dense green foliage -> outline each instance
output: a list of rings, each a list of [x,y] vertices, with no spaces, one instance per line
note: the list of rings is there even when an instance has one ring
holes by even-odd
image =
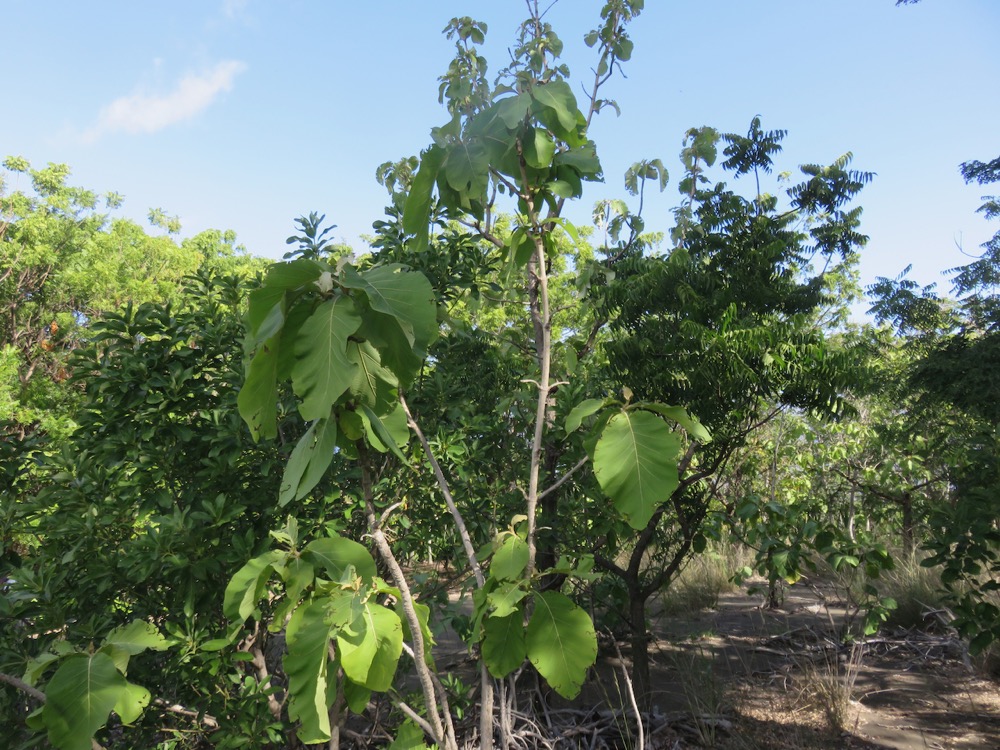
[[[598,656],[597,623],[628,637],[637,709],[651,705],[646,604],[714,541],[742,542],[755,556],[735,577],[764,576],[767,604],[778,604],[782,589],[821,564],[862,579],[858,638],[876,631],[894,605],[879,583],[897,555],[925,554],[949,587],[958,630],[978,649],[1000,637],[997,403],[1000,233],[977,261],[954,272],[956,302],[897,278],[872,289],[881,329],[848,324],[858,255],[866,243],[856,199],[873,175],[850,168],[851,157],[800,166],[800,181],[773,180],[785,134],[753,118],[745,135],[695,127],[684,135],[671,232],[647,232],[643,192],[671,184],[662,159],[638,160],[624,176],[627,198],[599,201],[592,227],[576,227],[563,213],[604,172],[588,127],[611,102],[602,91],[632,54],[628,26],[643,10],[642,0],[609,0],[586,42],[597,58],[584,99],[559,58],[564,44],[532,3],[506,66],[492,82],[481,53],[486,25],[458,17],[445,30],[456,51],[439,89],[448,116],[423,153],[379,167],[390,202],[365,256],[330,243],[324,215],[301,217],[283,262],[266,264],[241,256],[230,233],[208,232],[178,243],[97,212],[98,197],[67,184],[68,170],[8,159],[7,170],[30,179],[33,192],[4,192],[0,232],[0,714],[12,747],[284,747],[339,742],[353,720],[391,728],[397,747],[509,746],[519,692],[530,678],[570,700],[579,695]],[[477,726],[463,719],[470,691],[435,663],[435,639],[447,626],[466,640],[478,669]],[[1000,177],[999,160],[963,164],[964,178],[988,185]],[[470,607],[462,613],[436,578],[453,572]],[[153,222],[174,231],[173,220],[154,210]],[[983,214],[1000,216],[997,199],[987,198]]]

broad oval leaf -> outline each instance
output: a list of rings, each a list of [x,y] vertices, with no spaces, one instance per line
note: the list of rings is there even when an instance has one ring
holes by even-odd
[[[523,611],[519,608],[516,612],[504,617],[490,617],[485,620],[481,649],[482,657],[490,673],[494,678],[502,679],[520,667],[527,655],[526,634],[523,618]]]
[[[676,458],[680,447],[680,440],[659,417],[645,411],[620,412],[610,418],[595,446],[593,463],[595,475],[602,489],[612,500],[616,508],[630,525],[637,530],[643,529],[649,521],[658,505],[666,501],[677,487],[679,482]]]
[[[130,655],[134,655],[146,650],[162,651],[168,648],[168,642],[155,625],[142,620],[135,620],[127,625],[117,628],[110,633],[105,640],[105,646],[110,644],[127,651]]]
[[[376,267],[359,274],[351,268],[345,269],[343,286],[363,290],[368,297],[371,309],[394,318],[413,350],[422,357],[431,341],[436,337],[438,331],[437,310],[433,289],[427,279],[422,273],[407,270],[401,264],[390,264]]]
[[[126,690],[127,680],[117,669],[112,659],[106,654],[98,652],[93,654],[77,654],[65,659],[45,687],[46,702],[41,715],[51,743],[61,750],[90,750],[92,737],[107,722],[110,712],[115,709]]]
[[[383,692],[390,688],[402,650],[403,636],[402,622],[396,612],[369,600],[365,602],[358,617],[346,628],[341,629],[336,637],[341,664],[348,679],[374,691]]]
[[[573,699],[578,695],[588,669],[595,663],[597,654],[597,639],[593,624],[587,613],[561,593],[550,591],[537,594],[534,599],[534,611],[528,624],[526,635],[527,656],[538,671],[555,691],[567,699]]]
[[[524,541],[514,534],[507,534],[503,539],[492,560],[490,567],[490,575],[494,578],[498,579],[515,580],[519,578],[527,565],[529,558],[528,546]]]
[[[377,575],[376,564],[370,553],[365,547],[358,543],[343,537],[336,536],[314,540],[303,549],[302,558],[317,568],[324,568],[330,575],[331,580],[339,581],[349,566],[353,566],[355,571],[366,583],[370,583]]]
[[[148,689],[127,681],[113,710],[119,717],[123,724],[129,725],[133,723],[141,716],[151,699],[151,695]]]

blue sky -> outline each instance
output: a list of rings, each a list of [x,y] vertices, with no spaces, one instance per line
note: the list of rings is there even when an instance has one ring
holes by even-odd
[[[437,99],[437,79],[451,58],[452,46],[439,32],[453,15],[469,15],[490,24],[485,53],[494,71],[501,67],[525,7],[522,0],[366,1],[176,0],[170,3],[4,0],[4,105],[0,119],[0,153],[26,156],[35,166],[57,161],[71,165],[75,185],[125,194],[124,214],[141,221],[152,206],[180,216],[186,236],[210,227],[234,230],[252,253],[280,258],[295,217],[316,209],[338,225],[336,237],[359,247],[386,200],[373,172],[382,161],[418,153],[429,141],[429,129],[446,119]],[[941,271],[964,262],[995,230],[975,213],[983,188],[963,185],[957,169],[959,162],[1000,156],[1000,3],[995,0],[930,0],[897,9],[893,0],[649,0],[631,29],[636,54],[606,92],[620,103],[623,114],[602,113],[591,130],[605,169],[606,184],[590,185],[573,217],[582,221],[596,199],[624,196],[621,175],[634,160],[660,157],[677,178],[680,142],[686,129],[700,124],[743,133],[756,113],[765,127],[789,130],[778,169],[831,160],[852,150],[855,167],[879,173],[862,195],[864,231],[872,237],[861,262],[864,283],[913,263],[912,277],[924,284],[942,280]],[[566,44],[565,58],[578,85],[588,78],[592,58],[581,37],[597,23],[600,0],[559,0],[547,16]],[[647,228],[668,230],[677,196],[674,179],[663,196],[647,202]]]

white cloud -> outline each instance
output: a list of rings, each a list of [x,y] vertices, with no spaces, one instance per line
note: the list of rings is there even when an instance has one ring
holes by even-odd
[[[224,15],[229,19],[234,19],[242,15],[245,10],[249,0],[224,0],[222,5]]]
[[[96,126],[85,134],[84,140],[92,141],[107,133],[122,132],[131,134],[152,133],[196,116],[210,106],[220,93],[231,90],[235,77],[247,68],[244,62],[231,60],[221,62],[200,75],[190,74],[181,79],[173,91],[161,95],[138,93],[116,99],[101,110]]]

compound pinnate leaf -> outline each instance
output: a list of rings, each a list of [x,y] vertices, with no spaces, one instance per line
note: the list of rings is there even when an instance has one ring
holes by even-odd
[[[588,669],[595,663],[597,654],[597,639],[593,624],[587,613],[562,594],[552,591],[537,594],[534,600],[534,611],[528,624],[526,635],[527,656],[538,671],[555,691],[567,699],[573,699],[578,695]]]

